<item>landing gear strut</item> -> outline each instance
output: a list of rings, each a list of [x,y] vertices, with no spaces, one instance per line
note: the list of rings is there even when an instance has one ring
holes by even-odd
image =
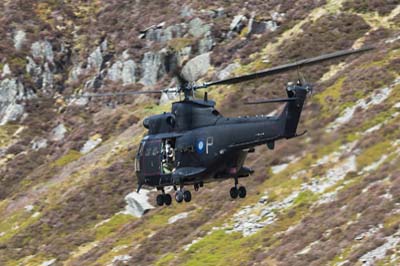
[[[240,198],[245,198],[247,193],[246,190],[247,189],[243,186],[239,186],[241,187],[237,188],[238,184],[238,179],[239,178],[235,177],[235,186],[230,189],[230,195],[232,199],[236,199],[239,195]]]

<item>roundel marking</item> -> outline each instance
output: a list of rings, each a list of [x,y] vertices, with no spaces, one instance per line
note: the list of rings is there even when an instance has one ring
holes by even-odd
[[[197,153],[201,154],[202,153],[204,152],[205,148],[205,144],[203,140],[198,140],[196,143],[196,149]]]

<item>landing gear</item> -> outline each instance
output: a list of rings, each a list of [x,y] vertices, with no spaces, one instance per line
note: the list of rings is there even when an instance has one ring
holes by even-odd
[[[172,199],[171,195],[167,194],[159,194],[158,196],[157,194],[156,202],[158,206],[163,206],[165,204],[167,206],[171,205],[172,201]]]
[[[165,193],[165,192],[163,188],[161,188],[157,189],[162,191],[162,194],[157,195],[156,200],[156,204],[159,206],[163,206],[165,204],[167,206],[171,205],[172,201],[172,199],[171,195]]]
[[[175,198],[178,203],[180,203],[184,200],[186,202],[190,202],[192,197],[191,194],[191,192],[187,190],[183,191],[184,190],[178,190],[175,195]]]
[[[238,184],[238,179],[239,178],[235,177],[235,186],[230,189],[230,195],[232,199],[236,199],[239,195],[240,198],[245,198],[247,194],[246,189],[244,186],[239,186],[241,187],[237,188]]]

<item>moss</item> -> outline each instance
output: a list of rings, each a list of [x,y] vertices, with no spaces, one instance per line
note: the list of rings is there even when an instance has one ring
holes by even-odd
[[[306,191],[302,191],[294,201],[294,205],[307,205],[318,199],[318,195],[315,194],[309,190],[304,190]]]
[[[391,149],[392,149],[392,145],[391,141],[384,141],[376,144],[372,146],[367,148],[362,154],[357,157],[357,165],[359,169],[365,168],[364,167],[372,164],[380,159],[384,154],[388,154]]]
[[[118,231],[124,225],[136,219],[133,216],[124,214],[115,214],[110,220],[99,226],[95,229],[96,233],[96,240],[100,240],[110,236],[112,234]]]
[[[194,40],[190,38],[174,38],[169,41],[168,42],[168,46],[171,50],[175,51],[179,51],[188,46],[191,46],[194,42]]]
[[[252,248],[248,245],[244,245],[248,240],[247,238],[243,238],[241,234],[235,233],[228,234],[222,230],[217,230],[191,246],[188,251],[183,254],[184,260],[183,264],[192,266],[203,265],[211,265],[215,266],[220,265],[243,265],[248,259]],[[236,254],[233,257],[232,254]]]
[[[154,264],[157,266],[161,266],[168,265],[172,262],[175,257],[175,254],[171,253],[168,253],[165,255]]]
[[[17,125],[7,124],[8,125],[0,126],[0,147],[6,147],[9,145],[13,138],[13,136],[20,126]]]
[[[72,162],[77,160],[81,157],[81,153],[75,150],[70,150],[67,154],[63,156],[54,162],[53,165],[57,167],[62,167]]]
[[[335,106],[338,101],[340,98],[342,85],[346,78],[342,77],[342,78],[338,79],[333,85],[327,88],[322,92],[316,95],[315,94],[315,98],[323,107],[324,111],[328,110],[330,106]]]

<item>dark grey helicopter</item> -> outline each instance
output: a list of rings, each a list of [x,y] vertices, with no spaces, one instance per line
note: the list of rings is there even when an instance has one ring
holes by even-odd
[[[373,47],[365,47],[360,49],[340,51],[275,67],[255,73],[197,85],[186,81],[180,78],[180,85],[176,88],[170,88],[158,91],[143,91],[131,92],[132,94],[149,93],[184,93],[184,100],[173,103],[171,112],[148,117],[142,122],[148,133],[141,142],[136,157],[136,174],[138,178],[138,193],[143,185],[154,187],[163,192],[156,197],[157,206],[170,205],[172,201],[171,195],[165,193],[164,188],[172,185],[176,191],[175,196],[176,202],[191,201],[191,192],[184,187],[188,185],[193,185],[196,191],[205,183],[233,178],[235,184],[230,190],[230,196],[234,199],[238,197],[242,198],[246,197],[246,188],[242,186],[238,187],[238,179],[252,174],[253,170],[243,166],[248,153],[254,152],[256,146],[266,144],[269,149],[274,149],[275,140],[288,139],[300,136],[296,132],[303,106],[307,96],[312,90],[311,86],[300,81],[289,83],[286,88],[287,98],[254,101],[246,104],[255,104],[287,102],[283,110],[278,116],[266,116],[227,118],[221,115],[215,108],[215,102],[208,99],[205,92],[203,100],[198,100],[193,97],[195,91],[218,85],[234,84],[267,76],[332,59],[366,51],[373,49]]]

